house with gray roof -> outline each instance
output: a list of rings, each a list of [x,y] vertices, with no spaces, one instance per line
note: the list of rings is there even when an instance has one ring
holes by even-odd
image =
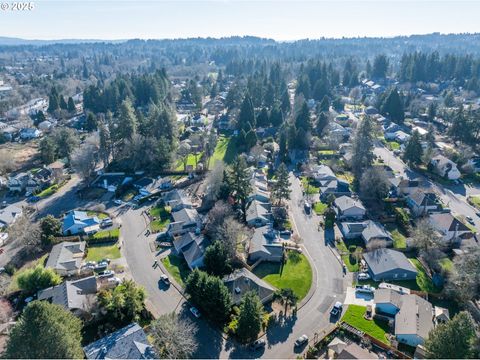
[[[350,239],[361,238],[366,245],[372,241],[376,240],[380,240],[385,242],[388,247],[393,241],[391,235],[384,228],[380,223],[371,220],[367,220],[362,222],[342,222],[339,227],[345,239]]]
[[[172,211],[178,211],[182,209],[192,209],[193,205],[189,197],[185,195],[184,191],[177,189],[173,190],[162,194],[162,199],[166,205],[171,207]]]
[[[123,328],[116,331],[88,345],[83,348],[87,359],[156,359],[158,358],[152,346],[149,342],[146,334],[142,328],[136,323],[133,323]]]
[[[418,189],[406,197],[406,202],[407,204],[413,214],[418,217],[429,213],[435,211],[442,209],[435,193],[431,192],[422,189]]]
[[[263,226],[271,222],[271,205],[268,203],[261,203],[255,199],[250,201],[247,207],[247,211],[246,218],[248,226],[253,226],[258,227]]]
[[[88,277],[73,281],[65,281],[58,285],[44,289],[39,291],[37,295],[37,300],[44,300],[54,304],[57,304],[70,311],[78,316],[83,316],[89,312],[95,300],[97,291],[97,280],[95,276]]]
[[[256,262],[260,260],[264,261],[275,262],[280,262],[283,257],[283,248],[281,240],[276,233],[272,230],[270,225],[266,225],[255,229],[252,237],[249,244],[248,253],[248,257],[251,262]]]
[[[415,280],[417,275],[417,270],[403,253],[395,250],[383,248],[371,252],[365,253],[363,257],[368,266],[370,274],[373,280],[377,281],[388,280],[394,280],[398,281],[403,280]]]
[[[469,228],[450,213],[434,213],[429,215],[428,219],[431,225],[437,230],[445,244],[449,244],[460,243],[463,239],[470,238],[473,234]]]
[[[78,242],[64,242],[54,245],[47,260],[46,265],[47,268],[53,268],[59,275],[66,276],[78,274],[81,267],[82,260],[85,253],[86,242],[82,241]]]
[[[334,211],[335,211],[337,220],[343,220],[347,219],[360,220],[364,218],[366,214],[366,210],[362,203],[359,199],[355,199],[348,196],[341,196],[336,198],[333,204]]]
[[[402,294],[394,290],[386,288],[379,288],[375,290],[374,298],[375,308],[376,313],[380,313],[387,314],[391,316],[395,316],[399,310],[401,305]]]
[[[231,274],[226,276],[223,280],[224,284],[228,289],[232,296],[233,302],[236,306],[240,304],[244,294],[250,291],[255,292],[259,297],[262,303],[265,304],[272,300],[273,295],[276,289],[272,286],[258,277],[247,269],[243,268],[235,271]]]
[[[171,236],[175,236],[182,235],[188,232],[195,231],[201,227],[202,223],[201,217],[195,209],[186,208],[182,208],[182,209],[171,213],[173,220],[168,226],[167,231]]]
[[[410,294],[411,295],[402,295],[401,307],[395,317],[395,334],[398,341],[405,344],[415,347],[419,345],[423,345],[429,334],[434,327],[434,312],[432,304],[419,296]]]
[[[174,239],[173,244],[177,253],[183,255],[190,269],[192,270],[195,268],[202,267],[205,250],[209,246],[210,242],[205,238],[203,234],[197,234],[193,232],[188,232]]]
[[[86,211],[82,211],[72,210],[65,215],[63,220],[62,229],[63,235],[90,234],[96,233],[100,228],[100,219],[96,216],[90,216]]]
[[[0,208],[0,227],[5,228],[13,224],[18,218],[22,216],[23,212],[21,208],[20,208],[15,205],[10,205],[1,210]]]

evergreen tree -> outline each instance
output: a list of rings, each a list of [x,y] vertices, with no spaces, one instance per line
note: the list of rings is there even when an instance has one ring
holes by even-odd
[[[438,324],[429,334],[424,346],[426,350],[427,358],[436,359],[462,359],[474,357],[474,343],[476,336],[475,325],[469,313],[463,311],[454,316],[453,318],[445,323]]]
[[[360,123],[356,131],[352,146],[352,170],[355,176],[356,180],[359,180],[364,171],[373,164],[374,156],[373,152],[374,144],[373,124],[370,117],[366,116]]]
[[[74,101],[72,97],[69,97],[68,100],[67,108],[68,112],[73,113],[77,112],[76,111],[76,109]]]
[[[277,127],[281,126],[283,123],[283,116],[282,111],[279,105],[277,104],[275,104],[270,112],[269,122],[272,126]]]
[[[377,55],[374,60],[372,72],[372,77],[377,79],[381,79],[386,77],[386,75],[388,68],[389,64],[388,60],[386,56],[382,54],[383,55]]]
[[[323,132],[323,131],[328,124],[329,123],[329,119],[326,113],[322,112],[320,112],[316,123],[316,127],[315,129],[318,136],[320,136]]]
[[[385,99],[382,105],[381,110],[384,114],[389,116],[392,121],[398,124],[403,124],[404,118],[404,110],[402,101],[398,92],[396,88],[393,88]]]
[[[59,96],[59,105],[60,109],[65,110],[69,109],[68,108],[68,106],[63,96]]]
[[[241,341],[245,342],[249,342],[255,339],[262,328],[263,306],[258,296],[255,292],[248,292],[243,296],[240,308],[240,312],[236,330],[236,334]]]
[[[236,201],[240,204],[244,221],[246,221],[246,215],[247,201],[252,191],[252,187],[250,183],[250,175],[247,164],[244,158],[245,157],[237,156],[232,165],[228,170],[226,179],[232,195]]]
[[[55,87],[52,87],[51,92],[49,96],[49,104],[48,109],[47,111],[52,114],[53,113],[60,108],[59,101],[59,96]]]
[[[330,101],[328,97],[328,96],[325,95],[322,100],[319,104],[319,110],[322,112],[329,112],[330,108]]]
[[[96,131],[98,127],[97,122],[98,124],[97,118],[92,112],[88,112],[86,119],[85,126],[85,130],[89,132]]]
[[[290,96],[288,91],[287,89],[283,92],[281,100],[281,106],[280,106],[283,113],[283,114],[287,114],[291,111],[291,107]]]
[[[295,120],[295,125],[297,129],[301,128],[307,132],[310,128],[310,112],[307,104],[305,100],[303,100],[300,106],[300,108],[296,115]]]
[[[238,119],[238,129],[247,132],[251,129],[254,129],[256,124],[254,110],[252,101],[250,95],[247,93],[244,98],[241,107]]]
[[[28,295],[32,295],[43,289],[60,284],[61,282],[61,277],[51,268],[45,268],[39,264],[34,268],[30,268],[23,271],[18,274],[17,282],[19,287],[24,293]]]
[[[286,160],[288,155],[287,146],[287,135],[285,130],[283,130],[280,132],[279,141],[279,151],[278,155],[281,162],[282,160],[282,162]]]
[[[56,145],[51,136],[46,136],[44,137],[43,137],[39,144],[40,156],[42,160],[43,164],[48,165],[52,163],[56,160],[57,156],[56,152],[57,150]]]
[[[75,358],[84,358],[84,353],[81,345],[82,333],[81,335],[82,322],[70,312],[66,310],[61,306],[52,304],[46,301],[34,301],[27,306],[20,318],[10,332],[9,337],[3,357],[6,358],[43,359],[56,358],[60,359]]]
[[[418,165],[422,163],[423,150],[420,139],[419,133],[415,130],[412,135],[407,144],[405,148],[404,156],[403,156],[405,161],[412,165]]]
[[[278,200],[279,204],[283,202],[281,201],[290,199],[290,184],[288,170],[285,164],[282,162],[278,168],[276,172],[276,182],[272,186],[272,194],[273,198]]]
[[[115,130],[115,138],[118,140],[125,140],[129,139],[131,140],[136,132],[137,126],[137,121],[133,107],[131,101],[128,99],[122,102],[120,106],[117,121],[117,126]]]
[[[257,126],[262,127],[267,127],[270,125],[270,121],[268,112],[266,108],[264,107],[263,107],[257,117]]]
[[[245,146],[248,152],[252,147],[256,145],[258,139],[257,138],[256,132],[252,129],[246,133],[245,140]]]
[[[221,241],[216,240],[214,243],[206,248],[204,256],[204,264],[206,272],[212,275],[218,276],[222,276],[227,274],[231,271],[231,267],[229,263],[229,259],[227,251],[224,245]]]

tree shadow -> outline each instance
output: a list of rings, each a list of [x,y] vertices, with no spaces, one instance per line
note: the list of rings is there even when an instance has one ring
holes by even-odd
[[[277,317],[275,320],[270,323],[266,333],[267,341],[269,346],[285,342],[293,331],[293,326],[296,324],[297,316],[292,314],[292,315],[288,317],[282,316]]]

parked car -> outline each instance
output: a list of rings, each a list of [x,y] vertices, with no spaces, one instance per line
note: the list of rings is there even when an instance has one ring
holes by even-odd
[[[266,345],[266,340],[262,338],[263,339],[258,339],[251,344],[250,345],[250,349],[254,351],[265,347]]]
[[[480,212],[476,212],[476,216],[479,217],[480,217]]]
[[[100,272],[98,275],[99,278],[109,278],[114,276],[115,274],[116,273],[112,270],[107,270]]]
[[[167,275],[163,274],[160,276],[160,280],[166,284],[170,284],[170,280]]]
[[[305,212],[308,214],[310,214],[311,210],[311,206],[310,203],[306,202],[305,201],[304,208]]]
[[[123,203],[123,201],[119,199],[115,199],[117,200],[114,200],[114,203],[117,205],[122,205]]]
[[[100,263],[95,266],[94,267],[94,271],[103,271],[107,269],[108,265],[109,264],[105,262],[101,262],[103,263]]]
[[[333,307],[330,313],[332,316],[339,316],[337,315],[341,314],[342,308],[343,306],[341,302],[336,302]]]
[[[106,227],[114,225],[113,224],[113,222],[111,218],[106,218],[102,220],[101,225],[102,227]]]
[[[474,221],[472,217],[471,216],[467,216],[465,217],[466,219],[470,224],[474,225]]]
[[[357,293],[358,292],[363,293],[373,294],[375,290],[375,288],[369,285],[357,285],[355,289]]]
[[[111,260],[109,258],[105,258],[101,260],[100,259],[99,263],[102,263],[107,262],[105,263],[110,264]]]
[[[192,306],[190,309],[190,311],[193,315],[194,316],[197,318],[200,318],[201,316],[201,315],[200,311],[196,308]]]
[[[112,277],[107,279],[107,283],[111,285],[116,285],[116,286],[120,284],[123,281],[120,278],[116,277]]]
[[[298,347],[306,343],[307,341],[308,343],[308,336],[304,334],[305,335],[302,335],[298,338],[297,339],[294,344],[296,348],[297,347]]]
[[[359,273],[357,277],[358,280],[368,280],[370,279],[370,275],[368,273],[364,272],[360,273]]]

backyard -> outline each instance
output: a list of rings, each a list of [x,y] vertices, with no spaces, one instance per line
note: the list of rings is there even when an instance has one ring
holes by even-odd
[[[158,205],[150,209],[150,216],[155,219],[150,222],[150,227],[151,231],[156,232],[164,231],[170,222],[170,213],[169,209],[162,205]]]
[[[312,270],[306,257],[302,254],[292,256],[288,256],[287,262],[282,266],[278,263],[269,263],[265,262],[258,265],[253,271],[257,276],[279,289],[284,288],[291,288],[298,297],[299,301],[306,296],[311,286],[312,280]]]
[[[385,337],[388,332],[388,323],[386,322],[373,319],[372,320],[368,320],[364,318],[366,307],[357,305],[349,305],[347,310],[343,317],[342,316],[342,321],[361,331],[386,344],[390,344],[389,340]]]
[[[182,286],[184,286],[186,280],[191,272],[187,264],[184,259],[172,254],[171,254],[161,260],[162,263],[168,272],[176,281],[176,282]]]
[[[357,272],[360,270],[359,266],[359,262],[354,254],[357,248],[361,248],[363,253],[363,248],[364,244],[362,239],[350,239],[348,240],[340,240],[340,242],[336,243],[336,246],[339,251],[341,255],[342,260],[347,268],[348,272]],[[357,255],[360,256],[361,252]]]
[[[228,164],[232,161],[236,153],[236,141],[229,137],[221,136],[218,139],[218,140],[213,154],[209,161],[209,170],[213,169],[217,161],[223,161]]]
[[[200,162],[203,154],[203,152],[200,152],[196,154],[192,153],[188,154],[186,162],[186,167],[191,166],[195,169],[197,164]],[[179,159],[177,162],[175,170],[178,171],[184,171],[185,169],[185,164],[183,159]]]
[[[115,243],[113,244],[100,244],[92,245],[88,247],[88,252],[85,261],[95,261],[97,262],[103,259],[116,259],[121,257],[120,251],[117,244]]]
[[[397,249],[405,249],[407,246],[406,236],[404,235],[396,225],[392,224],[387,224],[385,227],[390,233],[392,235],[393,243],[393,247]]]

